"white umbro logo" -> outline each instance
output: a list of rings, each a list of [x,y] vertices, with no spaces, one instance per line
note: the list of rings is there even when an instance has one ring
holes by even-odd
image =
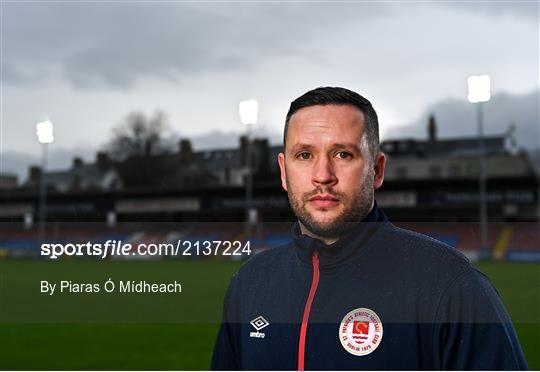
[[[250,332],[250,337],[259,338],[263,338],[265,337],[265,333],[258,332],[262,329],[268,326],[269,322],[262,316],[258,316],[258,317],[254,319],[249,323],[253,326],[257,332]]]

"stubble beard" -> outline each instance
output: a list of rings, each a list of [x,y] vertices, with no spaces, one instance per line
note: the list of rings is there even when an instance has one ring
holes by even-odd
[[[356,226],[370,211],[373,203],[374,195],[374,170],[370,167],[360,182],[361,186],[354,195],[349,195],[337,192],[329,188],[319,187],[310,192],[301,194],[294,192],[287,178],[287,185],[287,193],[289,201],[294,213],[302,225],[314,235],[324,238],[338,238],[346,233]],[[332,220],[327,222],[317,221],[306,207],[309,202],[309,199],[315,195],[324,193],[332,195],[337,198],[344,207],[343,211]]]

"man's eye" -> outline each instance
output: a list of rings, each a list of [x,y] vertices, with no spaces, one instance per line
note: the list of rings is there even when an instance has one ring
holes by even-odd
[[[349,153],[344,151],[341,151],[336,154],[336,155],[338,158],[345,159],[353,157],[351,156],[353,155]]]
[[[308,160],[310,158],[311,154],[306,152],[302,152],[297,155],[298,160],[299,159],[304,160]]]

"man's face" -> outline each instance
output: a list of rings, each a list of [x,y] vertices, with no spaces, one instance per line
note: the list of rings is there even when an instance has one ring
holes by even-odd
[[[289,200],[295,214],[305,229],[315,236],[327,238],[337,238],[349,227],[350,223],[358,222],[369,213],[373,204],[374,190],[382,185],[384,175],[385,157],[381,152],[373,161],[371,157],[364,131],[364,114],[353,105],[318,105],[300,109],[290,118],[287,136],[285,153],[279,154],[278,160],[280,165],[282,186],[287,192]]]

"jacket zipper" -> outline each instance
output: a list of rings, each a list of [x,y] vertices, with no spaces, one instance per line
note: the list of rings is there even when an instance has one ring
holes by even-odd
[[[312,257],[312,262],[313,272],[311,285],[309,293],[307,300],[305,304],[303,316],[301,325],[299,342],[298,351],[298,371],[304,371],[305,346],[307,329],[312,303],[316,293],[319,281],[319,261],[318,252],[315,250]]]

